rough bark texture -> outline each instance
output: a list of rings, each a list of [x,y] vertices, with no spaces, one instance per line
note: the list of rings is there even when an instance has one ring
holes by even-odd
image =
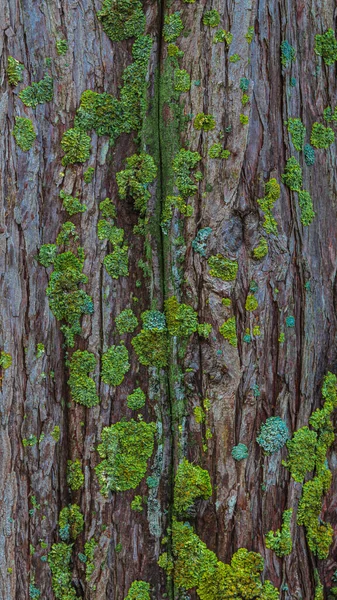
[[[316,151],[316,164],[308,168],[301,153],[295,152],[284,122],[291,117],[301,117],[309,136],[313,122],[322,122],[323,109],[336,101],[336,69],[314,53],[315,36],[334,26],[336,20],[334,0],[285,1],[239,0],[156,3],[145,2],[146,31],[154,39],[148,71],[148,109],[138,143],[133,133],[121,135],[113,146],[107,137],[94,134],[89,162],[62,167],[61,135],[72,126],[82,93],[88,89],[118,95],[123,71],[131,61],[132,39],[112,43],[95,15],[101,7],[99,0],[1,0],[0,194],[0,349],[11,354],[13,365],[1,373],[0,479],[0,599],[28,600],[32,577],[43,598],[53,598],[49,565],[41,559],[58,539],[59,510],[70,503],[79,504],[86,524],[72,551],[73,582],[79,598],[122,600],[135,579],[151,583],[151,599],[180,596],[157,563],[162,547],[160,541],[172,519],[173,476],[183,455],[210,472],[213,498],[199,502],[189,520],[202,540],[226,563],[241,546],[260,553],[265,558],[264,576],[280,589],[280,599],[314,599],[315,591],[314,571],[317,567],[327,595],[335,568],[335,537],[327,560],[317,560],[307,546],[304,528],[292,521],[293,553],[281,559],[265,546],[265,533],[280,528],[283,510],[297,507],[302,488],[282,465],[288,449],[267,457],[255,440],[262,422],[274,414],[284,418],[291,433],[307,423],[313,410],[322,405],[321,386],[326,371],[336,372],[336,148]],[[162,311],[164,298],[174,295],[197,310],[199,321],[213,324],[208,340],[192,334],[183,353],[180,338],[171,339],[168,369],[141,366],[130,342],[134,334],[124,335],[132,366],[121,385],[113,388],[101,382],[100,359],[109,346],[120,343],[114,318],[129,305],[138,316],[151,307]],[[94,468],[100,460],[96,450],[103,428],[135,414],[126,405],[126,397],[139,384],[148,395],[143,420],[158,422],[155,450],[148,464],[148,472],[137,489],[101,496]],[[90,280],[84,287],[94,300],[94,313],[82,318],[82,336],[77,336],[74,349],[65,348],[60,325],[51,312],[45,291],[52,268],[46,269],[35,259],[42,244],[53,243],[66,219],[75,222],[85,254],[84,272]],[[131,198],[119,201],[115,173],[125,168],[125,159],[141,149],[154,157],[158,169],[147,211],[149,222],[146,239],[132,232],[138,218]],[[171,161],[181,146],[200,153],[202,159],[198,165],[204,176],[193,199],[194,216],[184,217],[175,209],[168,235],[160,229],[161,204],[172,189]],[[129,276],[111,280],[102,263],[108,248],[97,236],[98,203],[108,196],[116,201],[118,226],[124,229],[129,248]],[[179,65],[191,74],[191,91],[181,94],[176,114],[166,100],[167,45],[162,38],[164,15],[180,10],[185,30],[176,43],[184,53]],[[101,404],[89,409],[71,401],[66,351],[89,349],[98,360],[95,377]],[[268,235],[269,254],[261,261],[251,257],[262,233],[263,216],[256,200],[265,196],[265,182],[275,176],[282,188],[273,212],[279,235]],[[301,224],[297,195],[280,182],[288,157],[296,156],[303,169],[303,184],[312,196],[316,217],[307,228]],[[48,56],[54,84],[53,101],[25,108],[17,92],[44,76]],[[238,261],[239,269],[234,283],[210,276],[206,257],[220,253]],[[20,151],[11,133],[17,116],[30,117],[38,135],[30,152]],[[336,456],[334,445],[327,456],[334,481],[324,500],[322,518],[336,527]],[[225,43],[213,44],[215,30],[202,24],[203,13],[212,8],[220,10],[220,26],[234,35],[229,50]],[[80,458],[85,476],[85,486],[72,493],[66,483],[66,460]],[[74,196],[77,191],[88,210],[69,219],[58,196],[61,189]],[[97,542],[94,571],[88,583],[78,554],[93,536]],[[25,65],[24,81],[14,88],[8,84],[6,69],[9,54]],[[193,251],[191,243],[200,227],[212,227],[205,258]],[[236,317],[238,347],[231,346],[218,329],[231,315]],[[200,111],[215,116],[216,129],[207,132],[194,129],[193,119]],[[296,50],[296,59],[287,69],[281,68],[280,45],[285,38]],[[207,149],[219,139],[232,153],[228,160],[210,159]],[[252,280],[257,283],[258,310],[247,312],[244,305]],[[196,422],[193,411],[206,397],[211,401],[205,424]],[[237,463],[231,456],[232,447],[240,442],[249,446],[248,459]],[[250,79],[250,104],[242,109],[240,83],[242,76]],[[135,493],[148,497],[147,506],[140,514],[129,509]],[[65,56],[57,56],[55,40],[64,37],[70,46]],[[95,168],[94,181],[85,185],[82,175],[89,165]],[[45,435],[41,442],[24,448],[22,438]],[[261,334],[244,343],[244,334],[259,324]],[[149,262],[150,274],[146,278],[138,264],[140,257]],[[148,489],[146,476],[159,475],[159,486]],[[252,25],[256,34],[250,45],[244,36]],[[36,359],[37,343],[44,343],[46,353]],[[55,425],[60,427],[60,440],[56,442],[51,435]],[[295,327],[285,327],[286,316],[295,316]],[[249,125],[240,124],[240,113],[249,115]],[[229,308],[220,301],[227,295],[233,300]],[[234,64],[228,60],[235,52],[242,58]],[[32,495],[41,508],[32,510]],[[180,234],[185,238],[181,246],[175,242]],[[198,598],[193,589],[185,597]],[[284,344],[278,341],[281,332],[285,333]]]

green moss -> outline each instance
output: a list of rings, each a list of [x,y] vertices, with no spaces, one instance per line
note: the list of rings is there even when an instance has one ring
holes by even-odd
[[[169,57],[173,57],[182,58],[184,54],[184,52],[180,50],[178,46],[174,44],[168,44],[167,48],[167,52]]]
[[[284,173],[282,176],[282,180],[284,184],[288,186],[291,190],[299,192],[302,186],[302,170],[298,162],[295,157],[290,157],[287,161]]]
[[[127,165],[126,169],[117,173],[116,176],[119,197],[123,200],[130,196],[134,201],[135,209],[141,213],[141,215],[145,214],[147,207],[148,200],[150,199],[151,195],[148,189],[149,184],[153,182],[157,174],[157,169],[152,157],[144,152],[139,155],[135,154],[126,160]]]
[[[238,262],[228,259],[221,254],[211,256],[208,260],[208,264],[210,268],[209,274],[214,277],[216,277],[224,281],[233,281],[236,279],[238,268]]]
[[[7,354],[4,350],[0,351],[0,368],[2,368],[4,370],[8,369],[12,364],[12,357],[8,352]]]
[[[230,155],[230,151],[226,150],[224,150],[221,143],[215,143],[209,148],[208,155],[211,158],[215,158],[228,159]]]
[[[279,343],[283,344],[285,341],[285,336],[284,332],[281,332],[278,339]]]
[[[71,560],[72,546],[62,542],[62,543],[53,544],[48,555],[48,562],[52,575],[52,587],[56,600],[74,600],[78,597],[72,585]]]
[[[138,325],[138,320],[134,313],[131,309],[124,309],[116,318],[116,326],[119,333],[122,334],[132,332],[135,330]]]
[[[315,46],[314,50],[316,54],[322,57],[324,61],[328,65],[332,65],[337,59],[337,39],[336,41],[334,30],[330,28],[324,34],[315,36]]]
[[[315,464],[315,452],[317,440],[317,433],[304,426],[295,432],[292,439],[287,441],[288,455],[287,460],[282,462],[286,468],[288,468],[294,480],[301,483],[307,473],[313,471]]]
[[[109,491],[123,491],[136,488],[146,473],[147,465],[147,461],[152,455],[154,444],[154,435],[156,428],[155,423],[146,423],[142,421],[137,422],[133,420],[128,421],[122,420],[109,427],[104,428],[101,435],[101,443],[97,449],[100,457],[103,459],[95,468],[102,494],[107,496]]]
[[[131,510],[135,511],[136,512],[142,512],[143,510],[143,501],[142,496],[138,495],[136,495],[132,501],[130,507],[131,505]]]
[[[44,355],[45,351],[45,347],[43,343],[38,343],[36,349],[36,358],[38,359],[42,357]]]
[[[56,46],[57,54],[61,56],[66,54],[68,49],[68,43],[66,39],[59,39],[57,40],[56,41]]]
[[[237,53],[234,54],[229,57],[229,62],[234,63],[240,62],[241,58]]]
[[[184,26],[180,16],[180,12],[176,10],[176,12],[170,15],[165,16],[164,20],[163,33],[163,37],[166,42],[173,42],[179,37],[183,30]]]
[[[104,31],[112,41],[120,41],[134,37],[138,37],[144,33],[145,25],[145,16],[143,11],[142,4],[139,0],[104,0],[101,10],[97,12],[97,16],[101,23]]]
[[[174,72],[174,89],[177,91],[182,93],[190,90],[191,84],[190,76],[186,70],[182,69],[176,69]]]
[[[205,11],[202,21],[204,25],[208,26],[213,28],[218,26],[220,22],[220,15],[218,11],[214,9],[210,9],[212,10]]]
[[[313,204],[312,199],[309,192],[302,190],[298,192],[299,204],[301,211],[301,221],[304,226],[308,226],[312,222],[316,215],[313,209]]]
[[[95,173],[95,169],[93,167],[89,167],[84,173],[83,176],[84,182],[87,184],[91,183],[93,179]]]
[[[76,227],[72,222],[68,221],[63,223],[61,227],[60,231],[56,239],[56,245],[61,246],[67,247],[71,242],[76,243],[79,239],[79,235],[77,234]],[[79,257],[83,258],[83,249],[78,247],[78,253]]]
[[[69,460],[67,462],[67,483],[69,487],[72,491],[77,491],[83,486],[84,482],[84,476],[80,459],[75,459],[75,461]]]
[[[237,461],[240,461],[245,459],[248,458],[248,449],[246,445],[242,443],[239,443],[239,444],[233,447],[231,453],[232,457]]]
[[[13,135],[18,146],[24,151],[28,151],[31,149],[36,138],[36,133],[33,125],[30,119],[22,117],[15,117],[15,125],[13,131]]]
[[[208,471],[194,465],[185,458],[179,464],[175,478],[174,495],[174,512],[177,514],[182,514],[187,512],[194,507],[193,506],[196,500],[200,498],[207,500],[212,494],[212,489],[210,481],[210,477]]]
[[[281,54],[281,63],[283,67],[287,67],[292,64],[291,63],[295,61],[295,57],[296,55],[295,49],[291,46],[287,40],[283,40],[280,46]]]
[[[206,338],[208,338],[212,330],[212,325],[208,323],[201,323],[203,324],[198,324],[197,328],[197,332],[199,336]]]
[[[306,526],[306,535],[308,544],[311,551],[321,559],[326,559],[328,556],[333,537],[333,529],[331,525],[322,521],[319,516],[322,508],[322,495],[329,489],[331,482],[331,473],[327,468],[322,473],[304,484],[302,496],[299,505],[297,517],[297,524]]]
[[[43,79],[36,83],[33,83],[32,85],[25,88],[19,93],[19,97],[25,105],[34,108],[39,104],[42,104],[46,102],[50,102],[53,98],[53,79],[49,75],[45,75]]]
[[[281,530],[273,531],[269,531],[266,536],[266,547],[273,550],[278,557],[283,557],[288,555],[292,552],[291,523],[293,509],[283,511],[282,521],[282,525]]]
[[[297,151],[302,151],[306,133],[306,130],[300,118],[289,118],[288,121],[285,121],[285,124],[289,133],[290,133],[292,142],[294,147]]]
[[[228,47],[231,43],[233,39],[233,35],[225,30],[222,29],[217,31],[213,39],[213,44],[225,42]]]
[[[268,253],[268,243],[266,239],[265,238],[261,238],[259,243],[253,250],[253,257],[257,260],[262,260]]]
[[[62,160],[62,164],[66,166],[70,164],[86,162],[90,157],[91,139],[87,134],[79,129],[74,128],[72,129],[68,129],[63,135],[61,142],[62,150],[64,151],[65,155]]]
[[[61,190],[59,195],[63,202],[63,206],[70,216],[72,216],[75,214],[81,213],[86,211],[87,210],[87,206],[81,203],[76,195],[76,197],[69,195],[68,195],[62,190]]]
[[[241,99],[241,103],[244,108],[248,103],[250,99],[248,95],[247,94],[243,94]]]
[[[248,295],[246,299],[245,308],[248,311],[253,311],[257,309],[258,307],[258,302],[254,295]]]
[[[88,376],[88,373],[95,370],[96,366],[96,360],[94,354],[87,351],[78,350],[72,354],[70,365],[70,376],[68,382],[71,392],[72,400],[89,408],[98,404],[99,402],[99,398],[96,392],[96,385],[93,379]]]
[[[115,218],[117,214],[116,212],[116,208],[113,202],[110,198],[105,198],[105,200],[101,201],[99,205],[100,210],[101,210],[103,217],[108,218],[114,219]]]
[[[321,123],[315,122],[312,127],[310,142],[313,147],[322,149],[326,149],[334,142],[335,138],[334,131],[329,127],[325,127]]]
[[[13,86],[17,86],[19,82],[23,81],[23,77],[24,65],[22,64],[17,60],[11,56],[8,56],[7,71],[7,75],[9,84]]]
[[[249,122],[249,117],[243,114],[240,114],[240,123],[243,125],[247,125]]]
[[[154,366],[159,368],[167,366],[168,362],[168,344],[167,333],[162,331],[151,331],[142,329],[140,333],[132,339],[132,345],[138,357],[140,363],[146,366]]]
[[[258,554],[241,548],[233,555],[231,564],[225,564],[217,560],[216,555],[211,551],[207,547],[193,531],[192,527],[187,523],[182,523],[173,519],[172,526],[172,558],[168,557],[167,553],[162,554],[158,563],[171,575],[177,588],[184,590],[195,588],[200,600],[217,600],[221,598],[251,598],[263,600],[278,600],[279,596],[277,589],[272,586],[268,580],[263,585],[260,578],[263,567],[263,558]]]
[[[181,148],[175,157],[172,164],[172,168],[175,176],[174,183],[182,197],[185,199],[193,194],[197,191],[197,187],[191,178],[190,175],[191,170],[195,168],[197,164],[201,159],[199,152],[192,152]]]
[[[207,115],[203,113],[198,113],[195,118],[194,121],[194,128],[197,130],[209,131],[214,129],[216,124],[215,119],[212,115]]]
[[[146,397],[143,391],[138,386],[131,394],[127,396],[127,407],[133,410],[138,410],[144,407],[145,405]]]
[[[112,253],[110,253],[104,258],[103,263],[105,268],[107,272],[113,279],[117,279],[123,276],[125,277],[129,275],[128,264],[128,245],[123,245],[122,247],[118,246],[115,247]]]
[[[125,374],[129,371],[130,367],[128,352],[127,348],[123,345],[117,346],[112,345],[102,356],[102,364],[101,377],[103,382],[111,386],[118,386],[123,382]]]
[[[84,254],[82,248],[77,249],[78,256],[69,251],[59,254],[53,259],[54,265],[54,271],[50,274],[49,283],[46,291],[49,301],[49,305],[52,312],[57,319],[66,323],[61,328],[65,336],[67,345],[74,347],[74,336],[81,333],[80,319],[83,314],[91,314],[93,311],[93,305],[91,297],[78,287],[81,284],[85,284],[88,280],[87,276],[82,273],[84,262]],[[66,233],[64,239],[66,242]],[[46,260],[46,256],[42,257]]]
[[[59,529],[60,537],[62,541],[69,542],[70,540],[75,541],[80,534],[83,530],[84,526],[84,518],[79,506],[75,504],[72,504],[62,509],[59,516]]]
[[[35,446],[38,442],[39,441],[37,437],[33,434],[30,434],[28,438],[24,438],[22,439],[22,443],[24,447],[31,447]]]
[[[244,36],[248,43],[249,44],[251,44],[254,38],[255,33],[254,28],[253,26],[249,26],[247,32]]]
[[[55,442],[58,442],[60,439],[60,427],[56,425],[55,424],[53,431],[52,429],[51,435]]]
[[[137,580],[132,583],[130,587],[127,595],[124,600],[150,600],[150,584],[139,580]]]
[[[229,317],[231,318],[227,319],[219,329],[219,331],[224,338],[225,339],[234,347],[237,347],[236,323],[236,321],[235,317]]]
[[[85,541],[84,550],[86,558],[86,582],[90,581],[91,577],[92,574],[95,568],[94,557],[94,551],[98,544],[93,537],[92,539],[86,542]]]
[[[178,302],[175,296],[172,296],[165,301],[165,313],[168,331],[170,335],[177,336],[188,336],[197,331],[198,322],[198,318],[197,314],[191,306]]]

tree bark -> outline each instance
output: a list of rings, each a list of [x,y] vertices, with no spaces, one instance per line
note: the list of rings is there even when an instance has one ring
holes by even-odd
[[[316,559],[306,543],[305,529],[292,521],[293,552],[281,559],[265,545],[265,533],[280,528],[284,509],[297,509],[302,490],[282,464],[288,449],[268,456],[256,442],[261,423],[274,414],[285,420],[291,433],[308,423],[312,410],[322,406],[321,387],[326,371],[336,372],[336,145],[317,151],[315,165],[307,167],[302,153],[295,152],[284,121],[300,117],[307,129],[307,143],[314,121],[322,122],[323,109],[334,104],[336,96],[336,69],[314,53],[315,37],[336,24],[336,12],[333,0],[283,1],[248,0],[183,3],[145,2],[146,30],[153,40],[147,78],[147,110],[140,133],[122,133],[113,145],[107,136],[91,132],[91,152],[89,162],[62,166],[62,136],[73,124],[84,90],[119,95],[124,70],[132,61],[133,39],[110,41],[97,17],[99,0],[64,1],[3,0],[0,7],[1,78],[0,315],[0,349],[12,355],[12,365],[1,372],[0,482],[0,598],[28,600],[32,580],[43,598],[53,598],[50,568],[43,558],[59,539],[58,521],[61,508],[78,503],[84,516],[84,530],[73,545],[71,574],[78,598],[124,600],[134,579],[150,582],[152,599],[184,597],[157,563],[163,548],[161,542],[171,524],[174,474],[183,456],[209,472],[213,489],[211,499],[199,501],[189,520],[199,537],[227,564],[238,547],[259,552],[265,559],[263,577],[272,581],[283,599],[315,599],[314,571],[317,567],[326,599],[335,568],[336,538],[325,561]],[[213,324],[208,340],[194,334],[186,340],[170,338],[167,369],[141,366],[130,342],[136,333],[124,335],[131,365],[122,384],[113,388],[101,381],[102,354],[112,345],[120,343],[114,320],[123,309],[131,306],[138,318],[147,309],[163,310],[164,299],[173,296],[194,308],[200,322]],[[136,415],[126,406],[126,397],[139,385],[148,396],[142,419],[157,423],[156,444],[146,475],[137,488],[102,496],[94,468],[100,461],[97,449],[103,428]],[[85,255],[86,292],[94,299],[94,313],[82,317],[82,330],[73,349],[66,348],[59,322],[51,312],[46,290],[52,269],[43,268],[36,258],[42,244],[54,244],[63,222],[71,220],[76,226]],[[120,201],[115,177],[130,156],[141,151],[153,156],[158,170],[147,209],[149,222],[145,239],[132,231],[139,217],[131,197]],[[167,235],[159,224],[165,197],[172,194],[172,160],[181,147],[199,153],[202,178],[192,199],[193,216],[185,217],[175,208]],[[99,203],[107,197],[114,199],[117,209],[116,225],[124,229],[129,249],[129,276],[112,279],[102,264],[110,246],[98,239]],[[73,402],[69,388],[69,358],[76,349],[92,351],[98,361],[94,378],[101,403],[90,409]],[[166,79],[168,45],[163,38],[164,17],[179,10],[185,30],[175,42],[184,53],[179,66],[190,74],[192,88],[175,100]],[[303,170],[303,187],[310,192],[316,215],[310,226],[302,226],[297,195],[280,181],[288,157],[296,156]],[[263,215],[256,200],[265,196],[265,183],[272,177],[281,184],[281,194],[273,210],[279,235],[263,233]],[[53,99],[34,108],[25,106],[18,95],[23,88],[41,79],[49,71],[54,81]],[[336,444],[327,455],[333,483],[325,497],[321,517],[336,529]],[[239,264],[236,281],[224,281],[209,274],[208,258],[221,253]],[[30,118],[38,135],[32,149],[24,153],[11,135],[18,116]],[[233,34],[232,44],[212,43],[216,30],[203,25],[203,14],[217,8],[221,18],[219,27]],[[80,459],[86,480],[81,490],[71,492],[66,481],[67,460]],[[97,543],[91,580],[86,582],[84,565],[78,557],[86,541],[94,537]],[[59,197],[60,190],[78,197],[88,208],[83,214],[67,217]],[[25,65],[23,82],[11,87],[6,74],[8,55]],[[219,331],[225,319],[236,317],[237,348],[229,344]],[[211,227],[205,258],[193,250],[192,241],[203,227]],[[285,69],[280,62],[280,43],[286,39],[296,50],[296,59]],[[199,112],[215,116],[216,129],[208,131],[194,129],[194,118]],[[232,153],[227,160],[211,159],[208,154],[211,144],[219,142]],[[268,239],[268,255],[261,261],[251,256],[262,235]],[[248,459],[236,463],[231,456],[232,447],[239,443],[248,445]],[[244,306],[253,280],[259,308],[249,313]],[[139,514],[129,507],[136,493],[147,498],[146,508]],[[209,398],[206,421],[197,423],[193,410]],[[240,78],[249,78],[249,104],[242,108]],[[68,41],[68,53],[58,56],[54,42],[62,37]],[[89,166],[95,169],[93,181],[85,185],[82,174]],[[25,448],[21,441],[34,434],[41,441]],[[159,476],[159,486],[148,488],[146,477]],[[37,344],[45,344],[45,353],[37,359]],[[255,28],[251,44],[245,36],[249,27]],[[150,265],[146,278],[138,259]],[[60,427],[59,442],[51,435],[56,425]],[[250,117],[247,126],[240,123],[240,113]],[[285,326],[289,315],[295,318],[295,327]],[[222,298],[231,297],[231,307],[224,306]],[[251,342],[243,341],[248,328]],[[197,599],[195,589],[186,598]],[[238,63],[228,60],[238,53]],[[251,334],[257,325],[261,335]]]

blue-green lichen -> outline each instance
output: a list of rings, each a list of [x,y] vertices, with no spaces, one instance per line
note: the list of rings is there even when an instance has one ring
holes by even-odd
[[[284,68],[288,67],[295,59],[296,54],[295,50],[290,44],[287,40],[283,40],[280,46],[281,54],[281,63]]]
[[[84,526],[84,517],[81,511],[79,506],[75,504],[71,504],[61,510],[59,517],[59,534],[62,541],[66,542],[75,541],[80,534],[83,530]]]
[[[289,438],[289,432],[286,423],[279,417],[269,417],[264,424],[261,425],[258,437],[256,439],[257,443],[262,447],[267,454],[272,454],[281,450],[286,443]]]
[[[206,256],[206,251],[207,241],[212,232],[212,228],[208,227],[206,227],[199,230],[191,245],[192,245],[193,250],[199,254],[204,257]]]
[[[309,167],[314,165],[315,161],[315,151],[313,147],[309,144],[306,144],[304,147],[304,157],[306,165],[309,166]]]
[[[248,449],[246,445],[242,443],[239,443],[239,444],[233,447],[231,453],[232,457],[237,461],[240,461],[245,459],[248,458]]]

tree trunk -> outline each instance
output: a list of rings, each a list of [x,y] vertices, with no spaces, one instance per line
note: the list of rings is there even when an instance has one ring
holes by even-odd
[[[143,3],[147,33],[153,41],[146,73],[146,107],[140,111],[141,124],[128,130],[123,120],[114,139],[90,126],[85,132],[91,136],[90,159],[82,162],[64,162],[63,134],[73,127],[82,96],[86,89],[120,98],[125,68],[137,59],[132,54],[135,35],[116,41],[107,35],[100,1],[3,0],[1,4],[1,56],[0,351],[13,357],[11,366],[0,369],[1,428],[0,598],[24,600],[31,598],[73,598],[54,588],[49,556],[54,544],[62,543],[58,521],[62,509],[77,503],[84,516],[84,528],[76,539],[64,541],[71,550],[70,572],[75,598],[123,600],[135,579],[150,583],[150,598],[200,598],[196,586],[182,592],[174,570],[170,578],[157,562],[163,551],[172,552],[172,521],[187,522],[219,560],[228,563],[239,548],[260,553],[265,562],[261,581],[270,580],[282,599],[328,598],[337,543],[333,537],[328,557],[321,561],[309,547],[305,528],[295,522],[303,487],[281,463],[288,458],[287,446],[269,455],[256,441],[261,425],[272,415],[284,419],[291,434],[308,423],[312,412],[323,405],[321,390],[324,374],[336,371],[336,144],[315,150],[315,164],[309,166],[289,135],[289,118],[300,118],[306,128],[306,145],[315,122],[334,128],[334,122],[323,121],[323,109],[335,105],[336,69],[315,52],[315,36],[335,26],[336,12],[333,0],[292,2],[260,1]],[[74,222],[79,239],[61,250],[84,248],[84,274],[89,278],[78,285],[93,299],[94,311],[84,313],[73,346],[65,336],[46,291],[56,267],[41,265],[40,246],[54,244],[64,222]],[[97,450],[104,429],[125,419],[138,421],[138,413],[145,423],[156,423],[155,445],[140,484],[103,496],[95,468],[102,460]],[[142,329],[141,314],[147,310],[164,311],[164,301],[173,297],[197,311],[198,322],[212,324],[210,335],[164,333],[168,351],[167,367],[142,364],[132,342]],[[174,478],[183,457],[210,473],[213,496],[199,500],[183,515],[176,514],[173,498]],[[108,196],[116,205],[115,225],[123,229],[128,250],[129,276],[111,277],[102,261],[115,250],[112,242],[97,236],[97,226],[102,216],[99,204]],[[130,185],[123,200],[115,175],[127,167],[126,159],[143,151],[153,158],[158,173],[142,188],[151,191],[145,213],[136,208]],[[100,402],[91,408],[74,401],[68,382],[73,354],[78,350],[94,353],[96,368],[88,375],[94,379]],[[303,188],[311,194],[315,215],[310,225],[302,225],[299,195],[281,180],[290,156],[296,157],[303,171]],[[102,378],[105,351],[124,342],[128,350],[130,367],[120,385],[108,385]],[[292,553],[281,557],[265,545],[267,531],[281,529],[283,511],[292,508]],[[189,171],[196,193],[182,193],[172,163],[182,148],[200,154],[200,160]],[[334,444],[327,454],[333,484],[322,497],[321,518],[336,528],[336,457]],[[18,94],[48,74],[53,78],[53,100],[27,106]],[[275,178],[282,188],[271,212],[277,226],[269,233],[259,199],[267,197],[266,183]],[[30,118],[37,137],[28,151],[21,150],[13,133],[17,117]],[[211,258],[219,254],[239,266],[234,278],[215,276]],[[132,309],[140,323],[134,332],[119,333],[115,319],[125,308]],[[77,491],[67,484],[67,463],[79,459],[85,482]],[[61,192],[78,198],[87,210],[69,216],[62,206]],[[24,65],[23,80],[11,86],[7,70],[9,55]],[[146,406],[135,411],[127,407],[127,397],[139,386],[146,394]],[[184,29],[170,39],[166,17],[179,10]],[[192,243],[200,229],[212,228],[200,253]],[[223,323],[234,316],[237,341],[223,335]],[[204,23],[209,9],[218,9],[221,21],[215,29]],[[179,68],[190,74],[190,88],[182,92],[177,81]],[[281,63],[281,42],[288,41],[297,54]],[[236,462],[231,449],[240,443],[248,447],[248,457]],[[231,152],[228,158],[212,158],[211,146],[216,143]],[[213,115],[215,128],[198,127],[198,114]],[[85,571],[91,559],[84,544],[95,539],[92,574]],[[170,218],[162,225],[168,195],[182,199],[169,208]],[[232,40],[212,41],[220,28],[232,34]],[[130,509],[136,494],[144,498],[141,512]],[[264,238],[268,253],[259,259],[254,251]],[[246,302],[248,294],[255,297],[259,306],[249,312]],[[66,39],[69,49],[60,54],[55,44]],[[95,169],[91,183],[83,180],[88,167]],[[319,578],[325,590],[318,597]],[[182,204],[194,207],[192,216]],[[143,235],[136,231],[141,218]],[[108,126],[117,117],[107,116]]]

